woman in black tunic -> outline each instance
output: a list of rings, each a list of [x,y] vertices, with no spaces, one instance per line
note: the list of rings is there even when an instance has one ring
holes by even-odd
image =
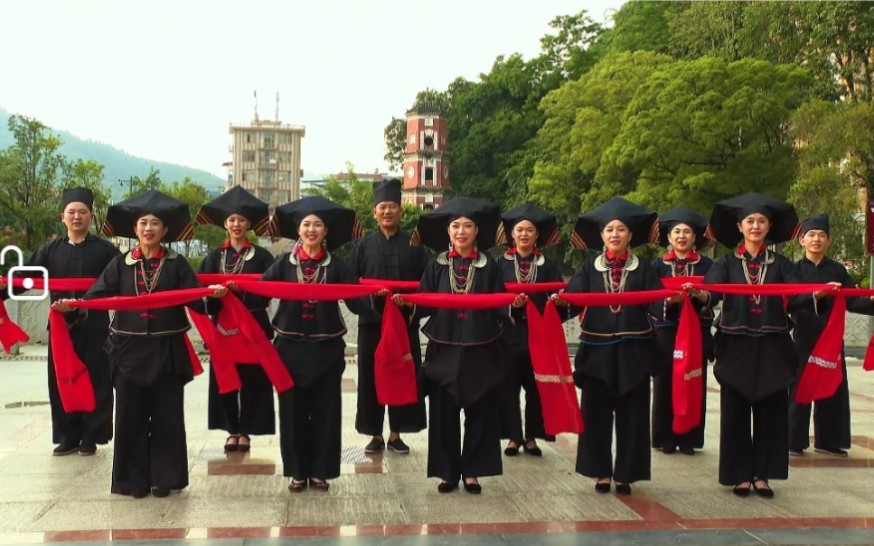
[[[632,482],[650,479],[651,458],[649,444],[649,378],[657,371],[656,348],[648,305],[614,305],[583,308],[580,343],[575,359],[575,382],[581,389],[581,408],[585,429],[579,437],[576,472],[596,479],[595,491],[606,493],[611,490],[611,480],[615,481],[617,494],[630,494]],[[576,225],[571,243],[586,248],[604,247],[604,251],[596,256],[587,258],[569,283],[566,291],[570,293],[614,293],[662,289],[660,280],[646,263],[630,253],[629,249],[654,241],[656,228],[656,213],[617,197],[580,217]],[[617,442],[615,464],[612,455],[614,415]],[[573,315],[580,311],[572,308]]]
[[[417,306],[413,314],[414,320],[424,316],[430,317],[422,330],[429,340],[421,374],[422,387],[429,398],[428,476],[441,478],[437,491],[445,494],[457,489],[460,478],[467,493],[478,494],[483,490],[477,478],[502,474],[500,443],[500,386],[504,380],[500,338],[504,324],[509,319],[507,308],[476,310],[434,309]],[[479,199],[455,197],[439,208],[420,217],[413,239],[438,251],[447,247],[430,262],[420,282],[419,292],[457,294],[484,294],[505,292],[499,268],[483,251],[494,245],[500,212],[497,206]],[[463,441],[459,414],[463,410],[465,416]],[[403,296],[397,294],[394,300],[403,305]],[[524,302],[524,297],[518,296],[515,303]]]
[[[158,309],[117,311],[110,325],[110,335],[106,347],[110,355],[116,398],[116,417],[111,492],[141,498],[150,492],[157,497],[166,497],[171,490],[179,490],[188,486],[188,457],[184,417],[184,385],[193,379],[192,363],[185,336],[190,326],[183,305]],[[139,246],[110,262],[82,299],[116,296],[138,296],[161,291],[200,287],[193,270],[184,258],[161,243],[189,239],[193,233],[187,204],[154,190],[149,191],[109,207],[103,230],[106,235],[136,237]],[[207,312],[201,299],[188,305],[196,312]],[[214,285],[213,297],[222,297],[227,291],[221,285]]]
[[[273,256],[263,247],[250,243],[246,234],[250,229],[257,235],[265,235],[268,225],[268,205],[241,187],[237,186],[203,206],[197,217],[197,223],[224,226],[229,238],[218,248],[209,253],[199,267],[198,273],[247,274],[263,274],[274,262]],[[225,452],[248,452],[251,446],[250,435],[266,435],[275,433],[275,417],[273,388],[263,369],[256,363],[237,363],[237,369],[241,382],[241,389],[220,395],[215,375],[211,370],[208,391],[208,428],[225,430],[229,434],[224,447]],[[231,281],[225,285],[237,295],[270,339],[274,337],[267,311],[269,299],[243,292]],[[211,300],[208,306],[209,313],[216,321],[221,308],[220,300]]]
[[[660,309],[655,309],[654,323],[660,358],[659,374],[653,377],[652,432],[652,447],[659,449],[666,454],[673,454],[677,450],[691,456],[704,445],[704,437],[706,397],[706,363],[712,353],[712,336],[711,331],[713,316],[709,293],[702,290],[689,290],[693,305],[698,312],[702,334],[703,350],[702,354],[703,392],[700,424],[685,434],[674,434],[672,427],[674,417],[672,401],[673,387],[672,365],[675,341],[684,295],[679,295],[668,298]],[[697,252],[707,244],[705,233],[707,226],[707,218],[686,207],[677,207],[659,218],[659,244],[669,249],[666,254],[652,262],[653,271],[661,278],[668,278],[690,276],[704,276],[713,263],[711,259]]]
[[[798,361],[797,353],[790,335],[789,312],[813,306],[811,294],[792,297],[753,295],[721,295],[713,293],[712,300],[723,299],[722,309],[716,320],[715,357],[714,374],[721,387],[721,405],[719,475],[720,484],[734,486],[733,491],[737,496],[748,496],[752,487],[760,496],[770,498],[774,495],[768,480],[788,478],[788,387],[792,381]],[[792,205],[765,195],[750,193],[716,204],[711,215],[710,224],[715,238],[733,251],[717,259],[705,276],[704,283],[735,283],[752,286],[775,283],[801,283],[791,261],[768,248],[768,244],[778,244],[792,239],[799,222]]]
[[[279,425],[283,475],[291,478],[288,487],[291,492],[303,492],[309,485],[318,491],[328,491],[328,480],[340,476],[342,403],[341,394],[341,378],[345,368],[343,335],[347,332],[337,301],[312,301],[282,300],[273,319],[276,349],[295,382],[294,387],[279,394]],[[352,284],[358,282],[341,261],[336,259],[331,251],[360,236],[360,228],[354,211],[339,206],[319,196],[301,198],[277,208],[272,223],[272,230],[280,236],[298,240],[292,251],[281,256],[262,276],[262,280],[310,284]],[[360,300],[345,300],[350,311],[357,313]]]
[[[504,338],[506,343],[507,379],[502,389],[502,438],[510,440],[503,454],[513,457],[519,453],[520,447],[530,455],[541,456],[542,452],[535,439],[554,441],[556,437],[545,434],[540,396],[535,382],[528,344],[527,315],[524,304],[511,309],[513,323],[506,328]],[[541,283],[562,281],[562,277],[557,267],[543,256],[540,249],[559,242],[559,227],[555,216],[529,204],[524,204],[501,215],[504,238],[502,242],[509,242],[510,248],[497,260],[504,283]],[[523,296],[531,299],[542,314],[549,294],[538,292]],[[523,435],[522,416],[519,402],[520,388],[525,389],[525,429]]]

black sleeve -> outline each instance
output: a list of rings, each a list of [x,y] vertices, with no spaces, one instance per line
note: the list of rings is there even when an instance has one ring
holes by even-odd
[[[123,265],[124,255],[120,254],[110,262],[96,280],[82,297],[82,299],[95,299],[120,295],[120,286],[121,268]]]

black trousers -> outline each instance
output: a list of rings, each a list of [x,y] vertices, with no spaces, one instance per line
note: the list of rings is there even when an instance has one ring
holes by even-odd
[[[383,434],[384,421],[386,406],[379,404],[376,391],[374,371],[374,353],[381,338],[381,324],[359,324],[358,333],[358,358],[357,407],[355,427],[359,433],[374,436]],[[424,399],[416,403],[404,406],[388,406],[389,431],[394,432],[418,432],[426,428],[426,420]],[[421,365],[421,348],[418,336],[418,328],[408,328],[411,352],[417,373]]]
[[[631,483],[641,480],[649,480],[651,476],[651,464],[649,414],[650,394],[649,381],[644,381],[626,393],[618,396],[612,395],[604,382],[594,378],[586,377],[582,380],[581,407],[585,431],[579,436],[577,453],[576,472],[594,478],[612,477],[616,482]],[[616,456],[614,464],[612,449],[614,415],[616,438]]]
[[[842,356],[843,379],[834,395],[828,398],[816,401],[812,404],[796,404],[794,400],[795,383],[790,392],[789,423],[789,449],[802,450],[810,447],[809,430],[811,411],[813,405],[814,439],[814,447],[828,450],[845,449],[851,448],[851,417],[846,363]],[[803,363],[807,361],[809,353],[802,353]],[[799,371],[803,370],[803,365]]]
[[[81,441],[106,444],[112,437],[113,391],[110,363],[103,346],[107,336],[105,331],[96,331],[78,330],[74,328],[71,333],[74,350],[87,369],[94,391],[96,406],[94,411],[68,413],[64,411],[57,384],[52,347],[50,342],[48,348],[48,387],[52,425],[52,441],[56,444],[78,445]]]
[[[263,369],[258,364],[237,364],[237,370],[241,380],[242,388],[236,391],[219,395],[216,378],[211,369],[209,374],[208,409],[208,428],[224,430],[231,434],[262,435],[275,434],[275,413],[273,387]]]
[[[546,439],[554,442],[555,436],[547,436],[544,429],[541,398],[535,382],[533,369],[528,351],[511,351],[507,353],[511,360],[506,379],[501,389],[501,438],[518,441],[537,439]],[[519,402],[520,388],[525,390],[525,416],[523,433],[522,413]]]
[[[298,385],[279,394],[279,417],[280,445],[283,464],[283,475],[298,480],[313,478],[324,480],[340,476],[342,403],[341,386],[342,366],[330,366],[329,370],[306,386]]]
[[[704,444],[704,431],[706,416],[706,398],[707,364],[705,360],[702,364],[703,382],[702,387],[704,391],[701,407],[701,423],[690,431],[684,434],[675,434],[672,427],[674,415],[673,408],[673,378],[670,371],[661,374],[653,377],[652,428],[652,447],[657,448],[668,446],[675,446],[701,449]]]
[[[455,482],[464,477],[482,477],[502,474],[502,464],[500,438],[499,392],[496,388],[480,398],[464,411],[464,433],[462,438],[460,413],[463,409],[456,399],[445,389],[431,383],[428,387],[429,405],[428,452],[427,471],[428,477],[437,477],[450,482]]]
[[[152,385],[141,385],[126,380],[122,374],[115,375],[116,400],[116,420],[111,492],[115,493],[128,494],[132,491],[148,491],[151,486],[171,489],[182,489],[189,484],[187,444],[184,417],[184,379],[175,375],[160,375]]]
[[[752,402],[738,391],[724,385],[721,388],[721,406],[719,464],[719,483],[723,485],[734,485],[755,479],[787,479],[788,473],[788,390],[781,390],[757,402]]]

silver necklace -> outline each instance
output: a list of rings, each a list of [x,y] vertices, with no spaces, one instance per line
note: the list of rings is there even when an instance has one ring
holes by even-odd
[[[140,270],[145,288],[147,294],[151,294],[154,289],[157,285],[162,271],[165,259],[164,256],[160,258],[158,265],[154,270],[147,271],[145,267],[146,258],[143,257],[140,261]],[[136,295],[139,296],[140,294],[139,288],[135,276],[134,283]]]
[[[606,293],[620,293],[624,292],[628,274],[628,271],[623,264],[621,275],[620,282],[615,284],[612,280],[612,268],[609,268],[602,272],[603,279]],[[615,306],[611,305],[609,307],[610,311],[614,314],[620,313],[622,309],[622,305]]]
[[[535,283],[537,276],[537,261],[536,256],[533,257],[527,270],[523,269],[520,264],[519,256],[516,254],[514,261],[514,269],[517,282],[522,283]]]
[[[747,265],[747,260],[745,254],[741,253],[740,257],[745,280],[748,285],[762,285],[766,276],[768,267],[767,262],[768,254],[766,249],[765,258],[759,271],[756,276],[752,276]],[[761,294],[751,296],[757,305],[761,305]]]
[[[226,262],[228,249],[223,249],[221,255],[221,272],[224,274],[237,274],[241,272],[245,264],[245,256],[246,254],[245,249],[241,254],[237,254],[236,260],[228,267]]]
[[[450,288],[454,294],[468,294],[472,287],[476,269],[471,262],[466,275],[458,275],[455,271],[454,262],[454,258],[450,257],[448,261]]]

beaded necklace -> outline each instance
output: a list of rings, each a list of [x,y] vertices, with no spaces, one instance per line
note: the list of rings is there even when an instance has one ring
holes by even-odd
[[[526,267],[520,263],[520,257],[516,254],[514,257],[514,269],[517,282],[522,283],[535,283],[537,276],[537,261],[536,256],[533,256],[527,267]]]
[[[453,294],[468,294],[472,287],[476,269],[472,264],[468,267],[467,274],[460,275],[456,273],[455,268],[454,257],[449,257],[448,263],[450,286]]]
[[[763,264],[755,275],[751,274],[747,262],[746,254],[744,252],[738,253],[740,258],[745,280],[748,285],[763,285],[767,273],[768,263],[768,252],[766,249],[765,254],[765,259],[763,260]],[[753,295],[752,298],[758,306],[761,304],[761,294]]]
[[[160,275],[163,269],[165,258],[163,255],[159,260],[157,267],[147,270],[145,266],[147,260],[144,256],[140,261],[140,271],[147,294],[151,294],[158,283]],[[136,295],[139,296],[140,292],[138,284],[135,277],[134,284]]]
[[[238,254],[235,251],[236,258],[229,266],[227,263],[227,254],[229,249],[223,249],[221,253],[221,273],[226,274],[237,274],[241,272],[245,264],[246,249],[242,249],[242,253]]]
[[[619,283],[614,282],[612,278],[612,267],[610,267],[605,255],[601,257],[608,266],[602,273],[603,280],[606,293],[620,293],[624,292],[628,275],[628,271],[624,264],[621,271],[621,275]],[[609,307],[611,313],[616,314],[620,313],[622,310],[622,305],[615,306],[611,305]]]

